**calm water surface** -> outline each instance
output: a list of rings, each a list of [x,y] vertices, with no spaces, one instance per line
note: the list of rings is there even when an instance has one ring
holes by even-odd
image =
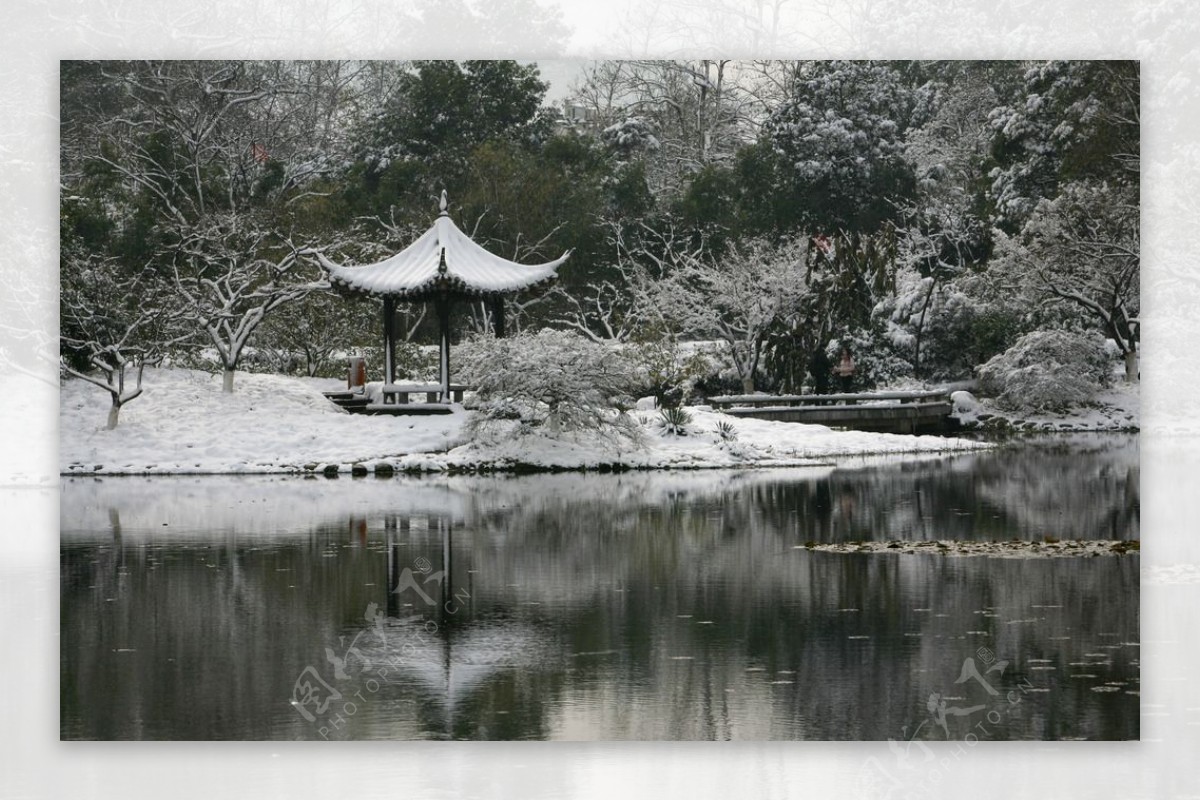
[[[382,479],[243,477],[64,479],[61,512],[61,735],[66,739],[963,739],[1131,739],[1139,737],[1138,560],[1137,556],[1035,560],[818,553],[804,550],[803,543],[886,539],[1138,538],[1138,470],[1136,437],[1063,438],[993,453],[902,462],[866,460],[837,469]]]

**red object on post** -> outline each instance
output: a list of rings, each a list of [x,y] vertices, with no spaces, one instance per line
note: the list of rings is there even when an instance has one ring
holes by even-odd
[[[348,389],[353,390],[361,390],[365,388],[366,380],[366,369],[365,358],[361,357],[352,357],[348,359],[349,368],[348,371]]]

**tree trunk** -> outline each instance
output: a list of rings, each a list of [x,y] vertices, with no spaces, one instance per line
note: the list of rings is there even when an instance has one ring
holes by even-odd
[[[223,392],[232,393],[233,391],[234,374],[235,372],[233,368],[226,367],[223,372]]]
[[[755,387],[753,375],[750,375],[742,378],[743,393],[748,395],[755,393]]]
[[[1138,355],[1136,348],[1132,348],[1124,354],[1125,366],[1125,381],[1128,383],[1137,383],[1139,380]]]
[[[112,405],[110,408],[107,420],[107,430],[114,430],[117,426],[121,405],[115,398]]]

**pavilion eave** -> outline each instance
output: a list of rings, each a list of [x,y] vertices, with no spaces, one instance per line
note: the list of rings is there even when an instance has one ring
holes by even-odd
[[[360,286],[350,281],[337,277],[331,277],[330,286],[340,294],[358,297],[384,298],[399,302],[429,302],[447,297],[454,299],[494,299],[512,295],[520,295],[528,292],[545,290],[559,278],[555,273],[522,286],[491,289],[470,286],[452,276],[440,276],[424,285],[410,288],[385,291]]]

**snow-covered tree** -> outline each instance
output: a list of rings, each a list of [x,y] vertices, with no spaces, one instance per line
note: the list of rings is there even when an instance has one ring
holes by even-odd
[[[1058,198],[1040,201],[1017,237],[997,234],[997,256],[991,270],[1019,289],[1030,291],[1044,302],[1060,303],[1076,309],[1115,342],[1125,361],[1126,381],[1136,381],[1140,320],[1140,266],[1139,215],[1135,195],[1104,183],[1080,182],[1067,185]]]
[[[297,301],[326,285],[314,274],[307,280],[297,274],[312,267],[299,258],[299,250],[288,241],[278,242],[269,231],[256,227],[249,218],[231,215],[211,215],[203,227],[187,233],[181,241],[173,267],[176,288],[184,302],[183,314],[196,322],[216,350],[223,370],[223,390],[232,393],[235,372],[247,344],[267,315],[283,305]]]
[[[609,243],[612,249],[614,263],[604,276],[569,288],[558,286],[552,291],[558,311],[550,318],[553,324],[573,330],[594,341],[627,342],[649,329],[663,330],[658,281],[671,267],[672,256],[682,248],[673,228],[653,229],[644,223],[630,228],[619,224],[610,225]],[[685,257],[696,255],[685,251]]]
[[[231,391],[233,371],[248,340],[265,315],[282,304],[302,297],[311,287],[306,279],[292,279],[301,268],[285,231],[296,223],[292,215],[314,196],[323,195],[319,184],[340,169],[349,145],[342,130],[351,105],[347,100],[359,68],[332,62],[110,62],[74,65],[64,123],[64,180],[76,193],[69,196],[76,229],[84,229],[88,249],[112,253],[119,263],[149,264],[162,274],[174,274],[179,314],[194,321],[216,348],[225,371],[224,384]],[[103,103],[96,107],[80,87],[103,86]],[[73,268],[73,261],[63,260],[64,274]]]
[[[638,158],[644,161],[651,191],[665,199],[679,196],[691,176],[709,164],[730,161],[738,148],[752,140],[757,124],[752,111],[753,100],[739,87],[736,63],[726,60],[599,61],[588,69],[568,102],[586,109],[601,127],[601,138],[620,159]]]
[[[1137,61],[1049,61],[1030,64],[1010,101],[991,110],[990,121],[993,131],[992,152],[995,166],[991,170],[989,192],[1000,226],[1011,233],[1021,226],[1042,200],[1055,198],[1064,182],[1095,181],[1136,186],[1140,167],[1140,73]]]
[[[64,272],[60,296],[60,366],[62,372],[93,384],[109,393],[111,403],[107,420],[107,429],[117,428],[121,409],[142,394],[145,367],[160,360],[168,346],[170,321],[165,288],[149,269],[132,276],[112,259],[98,258],[74,252],[69,255],[74,269]]]
[[[981,391],[995,398],[1002,407],[1012,410],[1061,410],[1072,404],[1088,401],[1110,382],[1110,366],[1103,339],[1094,334],[1088,335],[1059,330],[1032,332],[1019,339],[1010,349],[992,358],[978,369]]]
[[[251,340],[251,345],[264,354],[270,369],[285,373],[298,373],[309,376],[327,375],[335,372],[335,355],[342,351],[352,356],[378,343],[379,304],[348,301],[331,291],[319,290],[306,295],[302,302],[284,304],[268,315]]]
[[[912,194],[913,172],[904,155],[904,134],[912,123],[917,97],[898,71],[888,63],[855,61],[804,62],[799,66],[793,96],[774,111],[762,129],[780,161],[781,180],[796,197],[801,223],[828,232],[841,228],[870,231],[892,215],[893,203]]]
[[[755,378],[767,334],[780,317],[796,307],[810,291],[807,243],[794,241],[776,245],[762,238],[732,243],[720,259],[713,260],[699,254],[685,256],[659,285],[659,302],[664,316],[688,333],[716,338],[726,343],[746,394],[754,392]]]
[[[907,339],[903,346],[909,350],[914,371],[919,377],[923,372],[926,331],[938,325],[935,321],[938,315],[949,312],[964,300],[952,285],[954,279],[982,263],[987,253],[989,234],[982,221],[951,198],[927,198],[904,208],[902,221],[896,225],[898,270],[896,295],[881,302],[890,306],[889,323],[900,337]]]

